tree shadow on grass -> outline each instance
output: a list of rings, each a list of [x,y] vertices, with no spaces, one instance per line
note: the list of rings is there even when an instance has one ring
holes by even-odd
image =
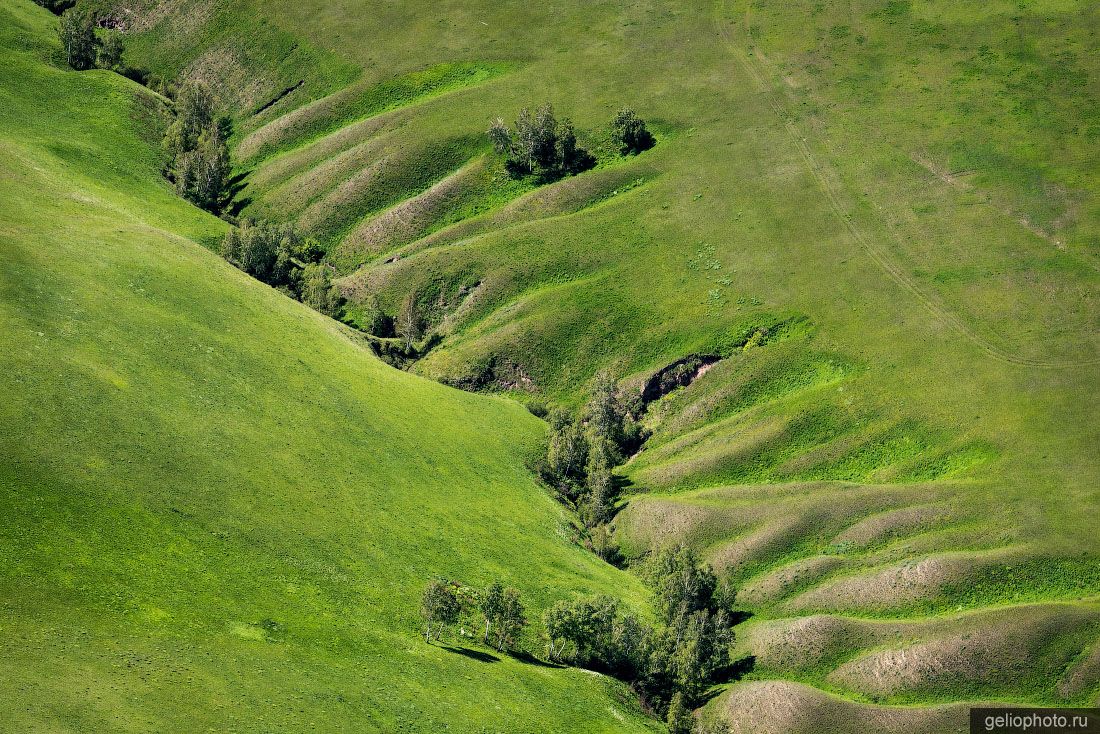
[[[498,662],[502,659],[489,653],[464,647],[455,647],[444,645],[440,645],[441,649],[467,657],[481,662],[490,663]]]
[[[510,656],[514,659],[527,664],[550,668],[560,669],[566,666],[555,663],[542,660],[538,658],[526,651],[512,652]]]
[[[713,679],[717,684],[711,687],[703,696],[700,705],[704,705],[721,694],[725,690],[724,686],[730,684],[738,682],[745,675],[752,671],[755,666],[755,656],[750,655],[742,658],[715,672]]]

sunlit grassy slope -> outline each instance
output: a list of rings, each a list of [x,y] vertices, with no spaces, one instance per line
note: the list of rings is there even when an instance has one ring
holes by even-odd
[[[115,3],[135,11],[128,40],[132,60],[160,72],[209,79],[234,113],[240,213],[293,221],[322,239],[355,311],[374,294],[392,314],[411,292],[432,309],[442,341],[411,369],[426,376],[577,406],[601,368],[637,388],[659,368],[692,353],[724,358],[693,384],[648,407],[653,438],[620,472],[632,485],[615,534],[631,557],[658,543],[684,539],[737,578],[754,619],[739,634],[758,669],[708,706],[747,731],[945,731],[965,720],[959,701],[1091,702],[1100,694],[1096,614],[1100,467],[1095,397],[1100,381],[1097,293],[1100,252],[1099,10],[1084,1],[989,2],[976,7],[932,0],[509,3],[473,1],[392,3],[151,1]],[[507,179],[481,135],[490,118],[550,99],[601,160],[595,170],[539,188]],[[627,103],[652,123],[659,144],[638,157],[618,158],[601,137],[612,112]],[[971,662],[996,658],[996,674]]]
[[[481,660],[423,642],[418,630],[419,591],[436,574],[480,585],[498,577],[521,589],[534,617],[550,602],[576,591],[610,590],[637,606],[645,605],[639,583],[568,542],[563,513],[525,471],[524,454],[540,436],[540,423],[514,402],[466,394],[382,365],[347,330],[245,276],[196,243],[218,237],[225,225],[178,200],[158,175],[156,99],[116,74],[61,70],[51,15],[26,1],[0,3],[0,335],[0,727],[6,731],[356,731],[544,732],[649,730],[632,696],[608,679],[480,652]]]

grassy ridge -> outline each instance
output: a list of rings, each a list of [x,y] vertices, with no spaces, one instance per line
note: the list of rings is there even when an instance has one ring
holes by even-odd
[[[107,72],[73,73],[43,63],[57,54],[52,16],[28,2],[6,0],[1,7],[4,106],[0,114],[0,234],[4,251],[0,327],[5,336],[0,417],[0,546],[7,561],[0,575],[1,698],[5,722],[26,730],[386,731],[641,731],[649,728],[630,695],[608,680],[501,656],[467,655],[422,643],[415,611],[424,580],[437,573],[480,584],[499,576],[522,589],[532,613],[571,591],[621,588],[629,604],[645,606],[641,585],[567,542],[563,528],[568,519],[528,476],[523,451],[540,437],[541,425],[518,405],[454,391],[383,366],[344,329],[239,273],[193,241],[217,236],[225,225],[177,200],[160,177],[155,134],[141,135],[150,103],[135,85]]]

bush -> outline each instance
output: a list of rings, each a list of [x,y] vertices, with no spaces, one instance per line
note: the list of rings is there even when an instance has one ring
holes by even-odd
[[[619,145],[621,154],[637,154],[652,147],[655,143],[654,137],[648,130],[644,121],[639,118],[631,108],[623,108],[616,114],[611,123],[611,131],[614,142]]]

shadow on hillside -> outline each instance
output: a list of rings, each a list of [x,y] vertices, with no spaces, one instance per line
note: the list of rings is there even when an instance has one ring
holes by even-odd
[[[726,685],[738,682],[744,676],[753,670],[755,666],[755,656],[750,655],[742,658],[715,672],[714,677],[716,684],[709,689],[703,696],[700,705],[704,705],[724,692]]]
[[[525,651],[519,651],[511,654],[512,658],[524,663],[537,666],[558,669],[566,667],[566,666],[539,659],[530,653]]]
[[[732,662],[731,664],[715,672],[714,679],[725,683],[733,683],[738,681],[753,670],[755,666],[755,656],[749,655]]]
[[[743,610],[735,610],[730,613],[730,625],[735,626],[743,623],[751,619],[754,615],[753,611]]]
[[[236,198],[247,185],[247,178],[251,171],[242,171],[231,178],[227,183],[227,189],[224,195],[224,200],[227,205],[223,208],[233,217],[239,216],[240,212],[250,204],[253,203],[251,197]]]
[[[502,659],[489,653],[464,647],[453,647],[442,644],[441,649],[473,659],[480,662],[491,663],[499,662]]]

